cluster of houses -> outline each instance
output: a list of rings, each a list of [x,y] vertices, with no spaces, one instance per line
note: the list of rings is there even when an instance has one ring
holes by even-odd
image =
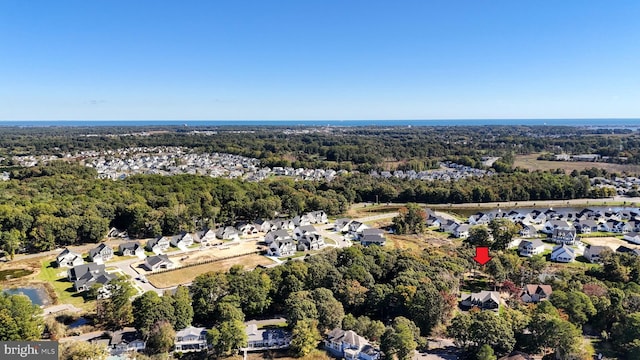
[[[375,228],[371,228],[367,225],[361,222],[347,218],[341,218],[335,220],[333,230],[344,234],[354,240],[360,242],[360,244],[365,246],[374,245],[383,246],[386,242],[385,234],[383,230]]]
[[[259,220],[253,224],[247,224],[243,225],[244,229],[248,226],[252,228],[257,232],[265,232],[264,242],[267,246],[267,256],[283,257],[293,255],[298,251],[305,251],[318,250],[326,246],[323,236],[317,230],[313,224],[328,224],[327,214],[322,211],[318,211],[305,214],[301,216],[297,216],[292,219],[270,221],[264,220]]]
[[[627,176],[625,177],[615,177],[610,179],[602,177],[595,177],[590,179],[591,186],[600,187],[610,187],[615,189],[617,195],[627,195],[627,193],[631,191],[636,190],[640,187],[640,178],[631,176]]]
[[[528,257],[542,254],[546,247],[542,239],[549,241],[556,244],[551,250],[550,260],[560,262],[570,262],[576,259],[576,250],[572,245],[580,245],[578,234],[589,234],[593,232],[611,233],[613,235],[624,234],[623,239],[634,244],[640,244],[640,209],[630,209],[610,210],[590,209],[557,211],[552,209],[542,210],[536,209],[504,212],[500,210],[485,212],[480,212],[470,216],[467,221],[463,222],[440,216],[427,208],[426,215],[426,226],[438,227],[440,231],[451,233],[455,238],[465,238],[469,236],[469,231],[472,226],[488,224],[491,220],[499,218],[507,219],[519,225],[519,237],[524,239],[512,245],[517,245],[519,254]],[[598,262],[600,253],[609,247],[593,246],[587,246],[583,254],[589,261]]]
[[[421,180],[432,181],[436,180],[445,181],[455,181],[470,177],[479,177],[490,176],[494,174],[494,171],[479,169],[447,161],[440,163],[440,169],[415,172],[414,170],[402,171],[404,170],[386,171],[379,172],[374,170],[370,171],[370,176],[377,178],[395,178],[413,180]]]
[[[351,330],[344,330],[337,328],[325,334],[324,348],[333,355],[342,358],[353,360],[378,360],[381,354],[379,348],[371,344],[368,340]],[[255,324],[248,324],[245,329],[247,336],[247,347],[240,349],[248,352],[289,349],[291,340],[291,333],[285,329],[276,327],[268,327],[260,328]],[[146,348],[146,343],[143,339],[142,334],[134,328],[127,327],[119,331],[104,334],[88,341],[92,343],[104,344],[112,356],[121,356],[130,353],[143,352]],[[190,326],[175,332],[173,352],[181,353],[197,352],[207,350],[209,346],[207,339],[207,328]]]

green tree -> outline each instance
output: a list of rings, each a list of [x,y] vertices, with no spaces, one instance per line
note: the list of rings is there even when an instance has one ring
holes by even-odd
[[[411,358],[418,344],[415,340],[416,335],[414,330],[411,325],[413,324],[411,321],[405,318],[400,317],[395,319],[392,327],[388,327],[381,339],[381,348],[386,356],[396,355],[399,360],[406,360]]]
[[[318,319],[318,309],[310,291],[298,291],[291,294],[285,303],[286,315],[288,324],[294,328],[298,321],[311,319],[316,320]]]
[[[228,355],[242,347],[246,347],[248,339],[243,322],[240,320],[229,320],[222,322],[217,326],[208,332],[207,337],[217,355]]]
[[[570,321],[578,326],[584,325],[590,318],[596,314],[596,310],[591,300],[587,295],[580,291],[572,291],[566,292],[559,290],[553,292],[549,298],[552,304],[557,308],[564,310],[569,316]]]
[[[154,291],[149,291],[133,300],[132,304],[134,316],[133,325],[137,330],[141,331],[144,336],[148,335],[152,327],[158,322],[164,320],[171,322],[174,321],[174,310],[171,304],[170,297],[161,297]]]
[[[297,322],[293,328],[290,347],[294,354],[299,357],[309,354],[312,350],[316,349],[321,338],[318,328],[318,322],[314,319],[305,319]]]
[[[469,231],[469,236],[464,240],[464,244],[465,243],[471,246],[492,246],[493,243],[488,229],[484,226],[473,226]]]
[[[96,312],[100,323],[111,329],[119,329],[133,322],[133,308],[130,299],[136,292],[129,281],[123,277],[119,277],[110,281],[103,289],[111,295],[107,298],[98,299],[96,306]]]
[[[271,280],[267,274],[259,270],[249,271],[244,271],[240,269],[234,273],[230,271],[230,279],[229,283],[231,292],[240,297],[240,304],[244,313],[248,316],[258,316],[268,309],[272,302],[270,294],[272,288],[272,284]]]
[[[344,310],[342,305],[339,301],[335,299],[331,290],[324,288],[317,288],[310,293],[315,303],[318,314],[319,328],[324,330],[336,328],[340,325],[344,317]]]
[[[176,333],[169,321],[160,320],[152,325],[149,331],[146,344],[146,352],[151,355],[169,352],[173,347]]]
[[[174,329],[179,330],[183,329],[191,325],[193,319],[194,313],[193,308],[191,304],[191,297],[189,293],[189,288],[182,286],[178,286],[175,292],[172,296],[172,303],[174,311],[175,319],[174,325]]]
[[[214,272],[210,272],[197,276],[194,280],[190,288],[192,295],[192,302],[194,313],[194,318],[198,323],[211,325],[215,318],[216,304],[220,299],[229,294],[229,284],[226,274]]]
[[[401,234],[419,234],[424,232],[425,228],[425,219],[426,213],[418,204],[412,203],[408,203],[407,205],[399,210],[399,215],[393,218],[393,222],[395,226],[396,233]]]
[[[13,260],[16,252],[19,248],[24,239],[24,233],[17,229],[12,229],[0,232],[0,241],[1,247],[9,256],[11,260]]]
[[[477,353],[476,354],[476,359],[479,360],[496,360],[497,358],[494,353],[493,349],[489,345],[485,344],[485,345],[481,346]]]
[[[26,296],[22,295],[10,295],[0,291],[0,340],[5,341],[14,341],[18,340],[22,341],[35,340],[40,339],[44,328],[44,322],[41,316],[42,310],[39,306],[32,304],[31,300]]]
[[[517,235],[520,230],[519,226],[510,220],[505,218],[497,218],[490,221],[488,225],[492,236],[494,240],[492,246],[493,249],[498,250],[505,250],[515,235]]]

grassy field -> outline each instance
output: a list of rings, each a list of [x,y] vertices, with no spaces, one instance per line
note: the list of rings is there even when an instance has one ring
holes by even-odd
[[[193,266],[157,274],[152,274],[147,276],[148,281],[155,286],[159,288],[165,288],[175,286],[192,282],[198,275],[212,271],[226,271],[234,265],[242,265],[247,269],[253,269],[259,265],[268,265],[273,263],[273,261],[263,256],[255,254],[251,254],[243,256],[211,263]]]
[[[519,155],[515,157],[514,166],[524,168],[531,170],[549,170],[562,169],[568,172],[575,170],[579,171],[595,167],[596,168],[604,169],[610,172],[619,172],[640,173],[640,166],[636,165],[631,165],[615,164],[599,162],[584,162],[562,161],[553,161],[537,160],[537,157],[541,154],[531,154],[527,155]]]
[[[58,276],[65,270],[52,266],[56,262],[54,261],[47,260],[42,262],[42,265],[39,273],[35,278],[44,282],[46,286],[50,289],[52,288],[57,298],[57,303],[67,303],[86,310],[91,310],[94,306],[94,301],[85,302],[85,301],[82,295],[74,291],[72,283],[68,281],[65,276]]]
[[[420,251],[430,246],[440,246],[446,244],[451,244],[454,240],[448,238],[449,234],[440,232],[428,231],[421,235],[387,235],[386,247],[397,249],[407,249]]]

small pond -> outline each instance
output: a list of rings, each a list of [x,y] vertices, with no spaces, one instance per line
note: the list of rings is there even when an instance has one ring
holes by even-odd
[[[2,291],[8,294],[20,294],[25,295],[30,298],[33,304],[40,306],[46,305],[50,303],[50,300],[44,288],[40,287],[16,287],[4,290]]]

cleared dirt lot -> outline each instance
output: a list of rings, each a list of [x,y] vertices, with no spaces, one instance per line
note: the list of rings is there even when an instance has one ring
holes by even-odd
[[[274,263],[267,257],[256,254],[251,254],[238,257],[205,264],[192,266],[162,273],[156,274],[152,274],[147,276],[148,281],[157,288],[165,288],[191,283],[198,275],[212,271],[226,271],[235,265],[241,265],[246,269],[253,269],[259,265],[269,265]]]
[[[597,246],[607,246],[611,248],[614,252],[618,247],[623,245],[629,248],[640,248],[640,245],[633,244],[621,239],[613,237],[594,237],[592,238],[583,238],[582,241],[589,244]]]
[[[222,245],[221,247],[191,252],[187,254],[176,256],[179,259],[182,266],[202,262],[207,260],[218,259],[227,257],[252,253],[260,249],[257,242],[253,241],[243,241],[237,242],[229,242]],[[174,256],[169,258],[174,261]]]

